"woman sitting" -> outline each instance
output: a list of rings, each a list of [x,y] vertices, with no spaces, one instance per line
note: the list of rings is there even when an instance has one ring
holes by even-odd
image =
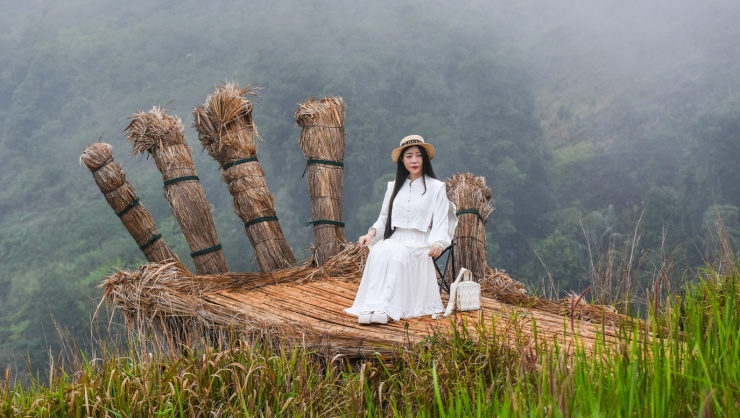
[[[440,256],[445,248],[451,244],[457,222],[454,207],[447,197],[445,183],[436,179],[431,162],[434,155],[434,147],[418,135],[411,135],[402,139],[399,147],[393,150],[390,157],[397,166],[395,181],[389,182],[379,217],[366,234],[359,238],[360,247],[370,246],[371,248],[354,303],[346,312],[357,316],[360,324],[387,323],[388,319],[397,320],[442,312],[443,307],[437,282],[433,258]]]

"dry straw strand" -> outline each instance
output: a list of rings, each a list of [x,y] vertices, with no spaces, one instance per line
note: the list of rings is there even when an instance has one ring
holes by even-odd
[[[90,170],[95,181],[107,201],[144,254],[147,260],[151,262],[162,262],[168,260],[177,260],[177,257],[168,246],[157,229],[150,213],[139,200],[134,188],[127,180],[124,172],[120,164],[114,161],[112,154],[112,145],[102,142],[97,142],[86,147],[80,157],[81,162]]]
[[[127,134],[127,141],[133,145],[134,154],[148,152],[153,158],[165,182],[164,193],[173,214],[177,220],[189,245],[196,269],[197,274],[210,274],[228,272],[228,266],[220,244],[209,204],[204,191],[198,179],[192,157],[191,148],[186,144],[183,124],[179,118],[168,114],[161,108],[155,106],[148,112],[137,112],[131,117],[131,121],[125,130]]]
[[[265,272],[294,267],[297,262],[283,234],[274,206],[274,197],[267,187],[263,169],[257,158],[257,142],[260,138],[252,116],[253,104],[244,95],[256,95],[256,90],[250,86],[240,89],[236,83],[227,83],[217,88],[203,104],[194,109],[194,128],[198,131],[201,145],[221,166],[222,176],[233,198],[233,209],[244,223],[245,231],[254,249],[256,259],[261,271]]]
[[[314,247],[314,262],[319,266],[338,253],[341,244],[345,242],[344,233],[343,203],[345,134],[344,128],[345,104],[341,97],[328,97],[320,100],[309,99],[300,105],[295,115],[297,124],[303,128],[299,140],[299,144],[307,161],[306,175],[310,193],[315,242]]]
[[[195,276],[177,261],[150,263],[141,266],[135,271],[122,270],[107,278],[100,286],[104,291],[103,299],[122,311],[127,325],[132,332],[163,336],[168,341],[177,341],[176,336],[168,335],[171,330],[169,322],[173,318],[179,318],[192,329],[211,332],[236,326],[238,331],[244,331],[253,327],[257,316],[242,312],[231,307],[209,302],[208,295],[221,292],[235,292],[244,293],[255,292],[266,286],[291,283],[297,284],[329,280],[357,281],[361,277],[365,261],[365,252],[356,244],[348,244],[342,251],[322,266],[317,268],[307,266],[278,270],[272,272],[234,273]]]

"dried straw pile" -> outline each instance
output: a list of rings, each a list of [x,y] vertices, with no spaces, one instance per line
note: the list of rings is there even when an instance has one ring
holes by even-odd
[[[499,301],[508,305],[519,306],[551,313],[577,320],[615,325],[625,323],[633,323],[634,318],[617,313],[616,309],[609,305],[595,305],[587,303],[582,295],[572,294],[565,298],[553,300],[528,295],[526,288],[522,283],[513,279],[504,271],[487,267],[486,274],[480,282],[482,295]]]
[[[148,261],[154,262],[178,259],[167,245],[156,227],[151,215],[139,200],[134,188],[127,180],[121,165],[113,160],[112,153],[112,145],[105,143],[99,142],[87,146],[80,157],[80,159],[92,173],[94,179],[107,201],[144,254]]]
[[[255,93],[248,87],[241,89],[235,84],[230,83],[222,86],[209,96],[204,104],[194,109],[194,127],[199,133],[199,138],[204,149],[221,164],[222,175],[233,198],[234,210],[244,223],[246,232],[254,248],[256,258],[261,270],[265,272],[294,267],[296,260],[284,236],[275,212],[273,196],[267,187],[263,169],[257,158],[257,148],[256,141],[259,137],[252,115],[253,104],[243,96]]]
[[[319,268],[297,267],[265,273],[231,273],[195,276],[178,262],[154,263],[145,264],[135,271],[122,270],[109,277],[100,285],[104,290],[103,300],[121,309],[128,327],[141,331],[162,334],[168,319],[183,318],[196,329],[207,330],[230,327],[251,327],[250,319],[230,308],[209,302],[208,295],[218,292],[250,292],[266,286],[284,283],[302,283],[319,280],[336,280],[355,281],[360,280],[365,261],[364,251],[356,244],[348,244],[341,252]]]
[[[341,312],[341,307],[350,304],[365,262],[364,252],[355,244],[348,244],[341,252],[319,268],[295,268],[266,273],[230,273],[215,275],[195,276],[178,263],[149,263],[134,271],[121,271],[108,278],[101,286],[105,289],[104,300],[123,311],[129,331],[144,334],[143,340],[159,344],[163,341],[185,344],[202,335],[215,342],[221,336],[231,336],[248,341],[261,337],[274,342],[296,342],[304,345],[318,342],[335,348],[344,347],[344,353],[366,353],[370,356],[400,334],[406,342],[410,332],[418,337],[431,331],[431,326],[448,324],[445,320],[436,323],[428,317],[412,321],[408,330],[403,323],[392,324],[385,328],[362,328]],[[588,305],[581,299],[570,298],[553,301],[528,296],[517,289],[518,285],[502,272],[491,270],[482,283],[486,317],[495,311],[512,315],[521,310],[494,303],[489,297],[493,291],[497,299],[505,299],[507,304],[521,307],[539,321],[538,326],[541,335],[563,333],[563,322],[556,317],[570,318],[570,332],[576,333],[575,320],[610,326],[630,322],[632,318],[617,314],[606,307]],[[593,339],[593,330],[587,330],[584,336]],[[246,310],[242,301],[251,301]],[[294,306],[290,299],[299,301]],[[550,313],[545,316],[535,311]],[[518,338],[518,332],[509,338]]]
[[[448,198],[456,205],[459,222],[455,234],[454,263],[456,269],[463,267],[472,271],[475,279],[479,281],[485,277],[488,271],[486,252],[486,239],[485,224],[488,217],[493,210],[493,201],[490,188],[485,184],[485,178],[468,173],[458,173],[446,180]],[[453,272],[445,280],[451,280],[457,272]]]
[[[165,114],[161,108],[155,107],[149,112],[137,112],[131,118],[131,122],[124,131],[128,133],[127,141],[133,145],[135,155],[146,151],[150,153],[163,176],[165,196],[175,217],[179,223],[189,245],[196,269],[197,274],[211,274],[227,272],[228,266],[220,244],[208,201],[195,171],[191,150],[185,141],[184,130],[181,119]]]
[[[520,282],[510,277],[505,271],[487,267],[484,277],[480,280],[481,290],[482,294],[500,301],[508,301],[515,305],[527,300],[526,298],[516,298],[528,294],[526,287]],[[507,299],[508,295],[514,295]]]
[[[344,176],[343,163],[345,148],[345,134],[343,125],[345,116],[345,105],[342,97],[331,97],[318,100],[310,99],[303,103],[296,112],[296,121],[303,129],[299,140],[299,144],[307,161],[306,173],[311,197],[312,215],[315,239],[314,260],[317,265],[322,265],[330,258],[338,253],[340,244],[344,242],[343,203],[343,192]]]

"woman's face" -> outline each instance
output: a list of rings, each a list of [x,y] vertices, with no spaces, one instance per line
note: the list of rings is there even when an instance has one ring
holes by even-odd
[[[423,165],[422,155],[419,147],[413,146],[404,150],[402,157],[405,168],[409,171],[411,179],[415,179],[421,176],[422,172],[422,163]]]

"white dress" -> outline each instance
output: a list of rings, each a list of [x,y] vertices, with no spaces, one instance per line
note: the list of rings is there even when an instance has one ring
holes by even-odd
[[[454,205],[448,201],[444,182],[425,176],[426,192],[421,178],[412,182],[407,179],[394,200],[392,222],[395,232],[388,240],[383,239],[389,204],[395,181],[389,182],[379,217],[372,227],[376,232],[354,303],[344,311],[357,316],[366,311],[384,311],[392,320],[428,315],[443,311],[433,260],[428,254],[430,247],[436,243],[443,249],[450,246],[457,222]]]

